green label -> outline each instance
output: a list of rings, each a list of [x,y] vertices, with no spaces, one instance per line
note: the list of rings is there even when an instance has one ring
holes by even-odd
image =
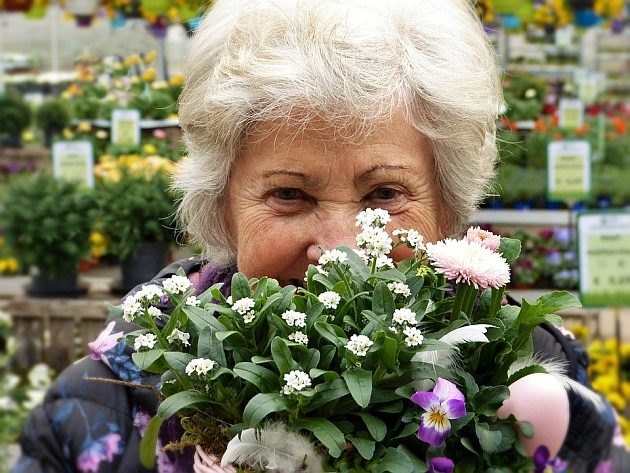
[[[582,263],[581,271],[585,272],[582,291],[582,298],[585,305],[596,306],[630,306],[630,234],[589,234],[585,241],[587,247],[584,252],[586,259]]]
[[[134,145],[138,144],[136,141],[136,129],[137,125],[136,121],[128,119],[117,119],[117,131],[116,144],[125,145]]]
[[[554,158],[553,167],[552,179],[549,185],[549,195],[552,200],[563,200],[567,201],[584,199],[588,197],[588,186],[585,179],[585,174],[584,170],[585,162],[584,156],[576,155],[559,155]]]
[[[88,156],[81,154],[66,154],[59,157],[59,177],[69,180],[77,181],[87,185],[89,184],[87,179],[89,166],[88,160]]]

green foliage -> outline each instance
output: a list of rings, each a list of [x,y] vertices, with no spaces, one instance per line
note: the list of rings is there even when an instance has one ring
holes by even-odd
[[[71,112],[67,101],[60,99],[53,99],[45,102],[37,108],[35,115],[37,125],[43,130],[60,130],[70,125],[71,121]]]
[[[143,118],[154,119],[164,119],[177,111],[177,100],[170,94],[166,91],[154,90],[146,94],[142,94],[135,97],[129,102],[129,107],[139,110]]]
[[[524,302],[523,308],[500,305],[503,288],[480,290],[464,283],[457,285],[455,297],[447,295],[451,288],[428,262],[423,251],[389,269],[377,270],[374,260],[365,262],[350,248],[338,248],[343,259],[308,268],[304,288],[280,287],[277,281],[266,277],[249,279],[238,273],[231,280],[231,301],[227,301],[215,286],[199,297],[201,307],[192,306],[188,298],[192,290],[174,290],[171,280],[163,284],[174,310],[160,316],[160,328],[148,312],[152,296],[137,296],[142,308],[131,316],[142,329],[127,337],[130,345],[139,334],[155,334],[156,345],[133,356],[135,361],[151,371],[162,372],[162,391],[166,398],[158,410],[159,423],[177,412],[190,419],[199,413],[203,423],[229,424],[231,436],[248,428],[264,429],[267,422],[284,422],[290,431],[306,433],[326,453],[324,470],[341,472],[360,471],[415,471],[435,456],[448,456],[463,471],[507,470],[523,473],[532,470],[532,460],[525,455],[514,430],[515,418],[497,418],[497,410],[508,396],[509,369],[517,359],[532,354],[531,333],[542,322],[557,322],[554,312],[580,303],[566,293],[553,293],[533,303]],[[467,415],[451,421],[452,432],[437,450],[415,438],[423,411],[409,399],[415,391],[430,388],[439,376],[456,384],[465,397]],[[442,337],[474,324],[489,324],[486,338],[480,342],[451,345]],[[409,309],[425,337],[420,344],[409,343],[401,322],[393,318],[396,309]],[[450,349],[457,362],[434,365],[421,357]],[[521,243],[506,238],[500,246],[510,260],[517,258]],[[298,389],[289,383],[286,376],[299,371],[311,383]],[[202,357],[212,366],[200,374],[185,363]],[[143,458],[154,458],[155,447],[150,437],[142,441]],[[363,353],[352,345],[358,334],[370,339]],[[322,293],[332,291],[338,296],[338,303],[326,307]],[[175,328],[190,335],[186,344],[173,338]],[[409,294],[398,293],[393,283],[405,283]],[[296,338],[297,330],[308,337],[307,343]],[[299,323],[292,318],[297,311],[303,319]],[[199,443],[212,444],[217,438]]]
[[[504,97],[507,107],[505,117],[511,121],[534,120],[539,116],[542,110],[546,93],[546,84],[541,79],[529,74],[521,74],[514,76],[506,76],[504,79]]]
[[[175,238],[174,218],[175,206],[175,197],[169,189],[169,181],[167,177],[159,172],[149,176],[137,175],[123,171],[120,180],[98,181],[95,189],[97,209],[97,228],[106,236],[110,253],[124,259],[141,247],[144,242],[172,242]]]
[[[81,259],[89,254],[89,237],[92,227],[94,202],[90,191],[81,189],[76,183],[57,179],[47,174],[36,174],[17,178],[10,183],[5,194],[2,222],[6,230],[7,243],[13,250],[24,267],[38,267],[41,272],[53,277],[57,274],[76,270]]]
[[[31,108],[25,100],[18,95],[6,95],[0,97],[0,137],[19,135],[23,131],[27,129],[31,122],[32,114]]]

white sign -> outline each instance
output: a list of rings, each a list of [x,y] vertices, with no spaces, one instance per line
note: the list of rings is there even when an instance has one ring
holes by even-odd
[[[559,106],[559,126],[562,128],[570,128],[575,129],[581,127],[584,121],[584,102],[579,99],[561,99]]]
[[[578,255],[580,279],[580,293],[584,306],[615,307],[630,306],[630,212],[620,212],[585,213],[578,215],[577,225],[578,239]]]
[[[112,143],[125,146],[134,146],[140,144],[140,111],[132,109],[125,110],[119,109],[112,112],[111,123],[111,135]]]
[[[549,199],[570,202],[589,199],[591,190],[591,149],[589,141],[556,141],[550,143],[548,147],[547,172],[548,179],[547,186]]]
[[[555,31],[555,43],[558,48],[564,49],[568,48],[572,45],[574,36],[574,29],[572,25],[569,25],[562,28],[557,28]]]
[[[579,86],[579,95],[582,101],[586,104],[591,104],[595,102],[600,92],[600,79],[595,75],[591,74],[584,77],[578,82]]]
[[[94,187],[93,158],[93,149],[91,141],[59,141],[54,144],[52,149],[53,165],[53,173],[55,177],[70,180],[77,181],[88,187]]]

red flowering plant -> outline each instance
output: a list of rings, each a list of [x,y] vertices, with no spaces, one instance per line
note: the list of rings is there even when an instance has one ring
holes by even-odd
[[[197,295],[182,271],[159,286],[149,284],[111,310],[139,328],[126,336],[134,361],[141,369],[162,374],[160,388],[163,399],[142,440],[141,457],[148,466],[155,461],[155,444],[161,424],[172,415],[179,415],[186,434],[172,448],[196,444],[198,461],[237,466],[242,471],[376,472],[453,471],[532,471],[536,463],[525,451],[519,435],[534,436],[531,424],[520,419],[496,414],[509,395],[509,385],[530,374],[548,371],[533,357],[532,330],[542,322],[560,323],[556,311],[580,303],[566,291],[547,294],[533,303],[525,300],[521,307],[502,305],[505,286],[510,277],[509,264],[518,257],[520,242],[471,228],[466,237],[424,244],[422,236],[414,229],[384,230],[390,219],[387,211],[368,209],[357,216],[357,250],[344,247],[323,251],[318,264],[309,266],[303,287],[280,286],[276,280],[266,277],[249,279],[236,272],[228,289],[217,285]],[[387,255],[397,244],[413,248],[413,257],[396,263]],[[156,307],[158,301],[172,303],[167,314]],[[558,374],[566,385],[572,382]]]

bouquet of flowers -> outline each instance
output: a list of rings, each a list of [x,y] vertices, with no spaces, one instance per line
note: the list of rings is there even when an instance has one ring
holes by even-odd
[[[143,438],[141,456],[146,464],[154,462],[156,437],[163,421],[176,414],[186,432],[174,448],[195,445],[244,471],[373,472],[457,471],[529,472],[536,462],[525,452],[518,435],[533,436],[532,425],[514,418],[497,416],[498,409],[509,396],[508,386],[526,375],[547,371],[533,355],[531,331],[542,322],[560,323],[555,311],[580,304],[567,292],[555,292],[520,307],[503,304],[504,288],[510,277],[509,264],[519,256],[520,242],[471,227],[466,237],[425,244],[417,230],[395,230],[390,237],[385,228],[390,219],[387,211],[368,209],[357,215],[357,250],[343,247],[323,252],[318,265],[309,266],[303,287],[281,286],[272,278],[249,279],[236,272],[229,288],[216,285],[197,297],[183,272],[165,281],[162,286],[147,285],[112,311],[141,328],[125,337],[134,350],[133,361],[143,370],[162,374],[160,388],[163,399]],[[387,255],[397,245],[407,245],[412,257],[395,263]],[[154,305],[170,302],[172,310],[166,314]]]

